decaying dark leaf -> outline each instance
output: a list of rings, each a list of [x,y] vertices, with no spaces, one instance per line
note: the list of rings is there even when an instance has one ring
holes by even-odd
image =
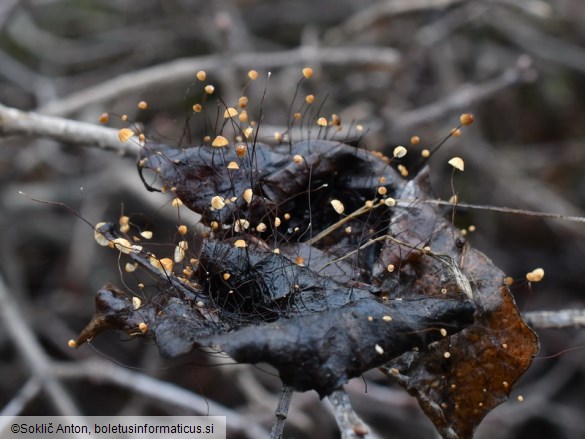
[[[226,243],[206,242],[200,257],[200,284],[185,285],[189,293],[179,290],[176,297],[170,297],[159,303],[151,301],[136,309],[131,298],[109,283],[96,296],[96,315],[76,341],[78,345],[107,329],[117,328],[131,335],[140,335],[139,326],[143,322],[165,357],[176,357],[187,354],[197,347],[210,347],[227,353],[238,361],[251,363],[266,362],[277,368],[284,383],[300,391],[314,389],[322,396],[328,395],[347,381],[413,348],[423,349],[431,342],[443,337],[441,329],[451,335],[472,323],[473,307],[466,301],[419,297],[406,300],[388,300],[380,297],[380,291],[367,285],[348,285],[315,273],[307,267],[302,267],[277,254],[249,249],[240,249]],[[113,224],[100,229],[109,240],[115,236]],[[226,269],[231,273],[228,284],[221,275]],[[205,296],[205,303],[196,298]]]
[[[172,189],[187,207],[202,215],[202,221],[209,226],[215,221],[219,227],[233,225],[236,220],[247,220],[250,226],[247,232],[256,235],[271,246],[305,241],[339,220],[340,216],[329,203],[335,199],[342,200],[347,214],[363,207],[366,200],[380,199],[377,189],[384,186],[388,196],[394,196],[404,184],[403,180],[388,163],[387,159],[376,154],[338,142],[322,140],[311,140],[298,143],[290,147],[286,145],[275,147],[259,143],[253,148],[248,148],[245,156],[239,157],[234,146],[220,149],[206,146],[178,150],[163,146],[144,150],[138,166],[141,174],[146,170],[154,171],[165,189]],[[329,253],[347,253],[348,248],[354,249],[369,236],[384,232],[391,217],[390,209],[382,204],[362,218],[343,225],[353,228],[351,233],[344,233],[344,228],[340,228],[320,241],[316,246],[325,249]],[[362,270],[367,271],[375,259],[375,247],[360,252]],[[214,209],[210,200],[217,196],[227,201],[222,209]],[[249,187],[253,193],[252,201],[248,204],[242,195]],[[232,160],[240,164],[237,172],[231,171],[226,167]],[[233,229],[223,229],[224,235],[216,233],[218,239],[233,235]],[[256,232],[256,226],[261,223],[266,225],[266,231]],[[281,226],[276,225],[277,218],[281,221]]]
[[[404,210],[398,208],[397,219],[390,227],[392,236],[398,236],[405,245],[418,246],[424,237],[433,236],[426,241],[435,257],[423,256],[417,260],[404,260],[402,247],[389,241],[382,251],[382,262],[402,260],[402,271],[406,273],[415,272],[414,276],[394,289],[394,293],[407,297],[451,295],[465,287],[456,282],[457,274],[452,274],[449,279],[439,279],[449,273],[449,268],[440,266],[454,262],[461,273],[469,281],[476,309],[474,324],[457,334],[436,343],[428,351],[410,352],[389,362],[385,370],[398,378],[399,382],[418,398],[422,407],[445,438],[471,438],[475,428],[487,413],[507,399],[512,386],[527,369],[538,350],[538,341],[534,332],[524,323],[504,282],[505,275],[484,255],[466,244],[458,247],[456,243],[460,235],[440,214],[437,208],[423,202],[428,198],[427,174],[423,171],[414,181],[410,181],[402,197],[419,200]]]
[[[183,301],[173,298],[163,306],[155,308],[149,305],[138,311],[132,310],[130,300],[124,310],[116,309],[117,321],[123,324],[118,328],[136,334],[138,326],[130,327],[132,321],[146,323],[163,355],[173,357],[187,353],[197,347],[210,347],[227,353],[237,361],[252,363],[266,362],[277,368],[284,383],[300,391],[315,390],[323,397],[337,389],[349,379],[383,364],[392,358],[414,348],[423,349],[431,342],[440,338],[441,334],[437,328],[443,328],[450,334],[469,324],[472,317],[472,307],[456,301],[424,298],[400,301],[388,301],[385,305],[375,299],[361,299],[347,304],[340,308],[267,323],[259,323],[231,331],[218,331],[216,327],[195,314],[194,308],[185,305]],[[119,291],[106,286],[100,293],[114,302],[120,302]],[[392,316],[392,322],[384,322],[384,316]]]
[[[96,316],[76,341],[79,345],[105,329],[116,328],[132,335],[153,337],[163,355],[176,358],[202,346],[225,352],[239,362],[266,362],[278,369],[283,383],[299,391],[313,389],[325,397],[349,379],[379,366],[419,398],[422,407],[445,437],[470,437],[484,415],[507,397],[513,384],[529,365],[538,348],[535,334],[522,322],[510,293],[503,285],[504,275],[482,254],[467,246],[439,209],[423,202],[430,196],[426,169],[409,183],[398,176],[384,156],[336,142],[315,140],[274,147],[258,143],[248,148],[203,146],[178,150],[163,146],[145,149],[138,166],[146,185],[172,191],[186,206],[202,215],[202,222],[210,228],[188,279],[179,276],[181,265],[172,272],[162,271],[148,262],[154,257],[146,250],[129,251],[127,256],[171,286],[171,293],[158,296],[137,308],[126,294],[109,284],[98,294]],[[111,241],[118,237],[112,224],[101,225],[98,232]],[[401,198],[399,208],[390,197]]]

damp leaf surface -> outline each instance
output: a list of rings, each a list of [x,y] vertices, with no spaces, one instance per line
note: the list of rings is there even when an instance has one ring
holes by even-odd
[[[172,358],[187,355],[201,347],[226,353],[238,362],[273,364],[284,383],[298,391],[316,390],[322,398],[368,370],[380,368],[418,398],[420,405],[445,438],[469,438],[484,415],[507,398],[513,385],[529,366],[539,347],[534,332],[523,322],[501,272],[486,256],[470,247],[438,207],[424,201],[432,198],[427,167],[408,182],[391,167],[391,160],[381,154],[334,141],[314,140],[271,147],[260,142],[242,149],[230,144],[177,149],[162,145],[145,148],[137,166],[148,190],[172,191],[182,204],[201,215],[203,224],[210,228],[196,254],[182,258],[167,270],[153,268],[154,257],[145,249],[123,255],[167,284],[167,294],[154,297],[136,309],[129,294],[108,283],[97,295],[95,317],[75,341],[78,346],[104,330],[117,329],[137,337],[152,337],[163,356]],[[109,243],[121,238],[112,223],[104,223],[95,229]]]

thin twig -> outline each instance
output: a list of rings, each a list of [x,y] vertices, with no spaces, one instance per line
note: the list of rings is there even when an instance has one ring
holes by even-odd
[[[91,145],[106,149],[115,150],[121,153],[131,153],[135,155],[139,152],[139,145],[130,141],[123,143],[118,139],[118,130],[63,118],[42,115],[34,112],[26,112],[5,106],[0,104],[0,134],[9,135],[20,135],[40,137],[46,137],[66,143],[70,143],[78,145]]]
[[[279,399],[277,407],[275,413],[275,418],[270,437],[272,439],[281,439],[288,414],[289,407],[292,399],[293,393],[293,389],[289,386],[283,385],[281,390]]]
[[[4,324],[4,328],[24,358],[33,376],[41,381],[43,388],[58,412],[62,415],[69,416],[76,416],[80,415],[76,404],[65,388],[50,372],[51,360],[44,352],[27,321],[10,294],[4,280],[0,276],[0,315]]]
[[[558,362],[552,362],[553,366],[540,376],[537,382],[532,382],[523,389],[529,396],[520,404],[508,403],[505,410],[496,410],[491,413],[492,422],[480,424],[477,437],[493,437],[498,436],[498,431],[517,431],[519,426],[531,423],[534,418],[544,419],[552,426],[554,425],[565,428],[561,431],[570,431],[574,434],[567,433],[565,437],[584,437],[585,429],[582,419],[570,405],[561,404],[555,400],[566,386],[580,374],[577,368],[580,362],[569,360],[570,356],[561,356]]]
[[[409,376],[399,373],[395,368],[381,367],[380,370],[390,378],[401,384],[410,394],[416,397],[421,407],[428,413],[433,413],[434,419],[439,419],[443,421],[440,426],[435,423],[435,426],[443,439],[459,439],[459,437],[445,418],[443,414],[443,410],[438,403],[431,398],[419,387],[413,385],[413,381]]]
[[[64,380],[80,378],[112,383],[174,406],[183,408],[200,415],[219,415],[227,417],[230,428],[241,433],[245,433],[247,437],[269,439],[269,434],[265,429],[248,417],[243,416],[227,407],[206,399],[190,391],[170,383],[162,381],[136,371],[130,370],[108,361],[92,358],[91,360],[77,363],[55,363],[52,368],[54,374]]]
[[[550,61],[567,67],[581,73],[585,73],[585,50],[579,45],[570,43],[566,40],[555,38],[538,31],[534,27],[526,25],[520,20],[500,10],[493,20],[489,20],[489,25],[502,34],[511,41],[536,57]]]
[[[493,178],[493,186],[492,193],[496,193],[520,206],[525,206],[531,209],[540,209],[551,212],[565,212],[566,216],[585,217],[585,212],[570,202],[564,197],[550,188],[545,182],[519,172],[518,167],[496,148],[482,137],[474,136],[468,140],[473,146],[473,154],[466,155],[466,160],[473,167],[488,173]],[[579,224],[573,224],[574,220],[566,222],[553,222],[554,226],[570,232],[580,237],[585,237],[585,229]]]
[[[479,210],[493,211],[497,212],[515,214],[519,215],[532,216],[551,219],[556,219],[574,222],[585,222],[585,217],[577,216],[572,216],[553,213],[511,208],[498,206],[472,204],[456,202],[457,207]],[[422,203],[438,205],[451,206],[455,205],[450,201],[429,199],[427,200],[396,200],[398,206],[406,208],[412,207],[414,203]]]
[[[534,72],[530,67],[530,60],[526,57],[520,57],[516,66],[506,70],[497,77],[478,84],[467,84],[463,85],[446,97],[430,104],[400,114],[392,119],[391,124],[392,130],[407,131],[413,127],[429,121],[438,119],[455,111],[464,109],[476,103],[491,97],[499,91],[522,82],[530,81],[536,78]]]
[[[563,309],[565,310],[551,311],[534,311],[523,313],[524,320],[531,326],[538,329],[552,329],[581,328],[585,327],[585,309]]]
[[[343,66],[370,65],[392,69],[397,68],[400,62],[400,55],[396,50],[384,47],[360,47],[358,51],[354,47],[324,48],[302,47],[286,51],[262,53],[258,52],[234,54],[229,60],[222,56],[206,56],[181,59],[121,75],[93,87],[87,87],[61,100],[52,102],[38,110],[43,113],[62,116],[76,112],[92,104],[100,102],[109,102],[122,96],[171,85],[175,87],[178,82],[191,80],[198,70],[216,71],[226,68],[226,65],[238,68],[253,68],[260,69],[298,65],[317,61],[323,65]]]
[[[360,9],[358,13],[352,16],[340,25],[332,28],[327,31],[324,37],[324,41],[331,44],[337,44],[349,36],[353,36],[372,28],[376,22],[387,18],[391,16],[428,9],[444,9],[458,3],[464,2],[462,0],[389,0],[381,2],[375,2],[371,7]]]
[[[352,407],[347,394],[342,388],[333,392],[328,398],[333,410],[337,424],[341,433],[342,439],[360,439],[364,438],[369,439],[376,439],[377,435],[371,431],[371,429],[357,416]]]
[[[9,416],[17,416],[24,410],[29,401],[30,401],[36,397],[42,389],[42,386],[40,382],[36,377],[32,377],[22,386],[20,390],[4,408],[0,412],[0,419]],[[1,427],[0,431],[2,431]]]
[[[325,229],[315,236],[305,242],[308,245],[313,245],[320,240],[339,228],[344,224],[351,220],[356,218],[363,214],[368,212],[380,206],[381,204],[377,203],[370,206],[365,205],[344,217],[340,220]]]

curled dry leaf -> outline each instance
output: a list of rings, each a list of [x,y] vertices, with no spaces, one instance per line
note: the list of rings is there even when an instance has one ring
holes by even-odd
[[[285,213],[291,215],[286,227],[273,230],[269,226],[267,234],[260,236],[270,244],[285,241],[296,241],[308,236],[309,211],[311,218],[311,233],[315,235],[340,220],[337,212],[329,207],[330,200],[337,199],[343,204],[345,214],[350,213],[362,207],[366,200],[370,200],[379,185],[379,178],[384,176],[388,196],[392,196],[405,181],[382,159],[367,151],[334,141],[312,140],[298,143],[292,146],[274,147],[259,143],[255,144],[254,152],[239,159],[234,148],[225,148],[221,156],[207,146],[197,147],[180,150],[162,146],[144,151],[138,166],[141,173],[148,169],[156,173],[164,186],[174,188],[176,194],[186,206],[202,215],[202,221],[208,226],[214,221],[221,226],[233,225],[235,218],[245,219],[253,225],[274,223],[275,218],[284,218]],[[352,226],[352,235],[345,234],[341,228],[330,234],[319,243],[319,247],[326,247],[330,253],[335,253],[334,248],[356,248],[369,233],[383,233],[391,216],[389,206],[382,206],[369,213],[367,223],[359,219],[346,224]],[[209,204],[209,200],[229,199],[233,193],[242,194],[247,189],[251,189],[255,195],[249,203],[242,198],[224,206]],[[240,172],[231,174],[225,165],[231,161],[239,161]],[[373,261],[375,248],[362,251],[360,255]],[[302,167],[294,161],[293,157],[302,157]],[[312,185],[310,196],[307,192],[308,185]],[[341,174],[336,170],[347,170]],[[150,184],[146,188],[155,190]]]
[[[485,255],[467,245],[457,230],[441,216],[438,208],[429,204],[419,203],[407,208],[397,207],[397,219],[390,227],[390,234],[400,237],[404,246],[389,242],[381,252],[381,261],[399,263],[403,273],[412,273],[413,277],[402,276],[403,282],[398,284],[381,270],[379,280],[396,294],[404,297],[437,296],[452,297],[467,287],[464,279],[468,280],[476,310],[474,324],[455,335],[435,343],[428,351],[406,354],[391,361],[384,370],[398,379],[399,383],[418,398],[422,408],[446,438],[471,438],[475,428],[487,413],[508,398],[512,386],[527,369],[538,351],[538,341],[536,335],[524,322],[504,281],[505,275]],[[416,179],[408,183],[401,197],[422,200],[429,198],[428,172],[424,169]],[[404,259],[403,255],[408,246],[416,247],[430,236],[434,236],[429,243],[434,253]]]
[[[400,301],[385,301],[379,298],[379,292],[369,287],[352,287],[316,273],[306,267],[302,267],[278,254],[248,250],[249,259],[241,258],[240,249],[227,244],[206,242],[200,261],[200,280],[204,279],[203,273],[217,273],[198,288],[181,297],[171,297],[162,304],[146,303],[137,311],[130,297],[109,283],[100,291],[96,300],[96,313],[92,321],[75,341],[79,345],[107,329],[116,328],[133,335],[141,322],[146,324],[162,355],[172,357],[184,355],[201,346],[210,347],[226,352],[237,361],[253,363],[266,362],[278,369],[283,382],[300,391],[315,389],[323,398],[349,380],[385,363],[390,359],[414,348],[421,349],[443,336],[435,328],[439,325],[451,334],[470,324],[474,308],[467,302],[423,297]],[[382,355],[376,349],[376,344],[384,350]],[[392,316],[391,321],[385,320],[384,316]],[[255,273],[264,273],[259,279]],[[226,280],[225,271],[231,274]],[[192,306],[199,301],[201,306]]]
[[[163,187],[172,187],[185,206],[201,214],[203,223],[214,230],[189,268],[190,281],[168,271],[163,275],[149,264],[147,254],[132,252],[127,256],[171,286],[173,294],[158,297],[135,311],[130,297],[108,284],[98,294],[94,319],[74,342],[78,346],[104,329],[115,328],[134,336],[152,337],[165,357],[185,356],[200,346],[221,350],[240,362],[273,364],[284,383],[299,391],[313,389],[325,397],[350,379],[378,366],[413,393],[444,437],[470,437],[478,423],[494,407],[506,399],[512,386],[529,365],[538,348],[536,336],[522,321],[504,281],[504,275],[484,255],[468,246],[436,207],[422,203],[399,207],[394,198],[424,200],[430,196],[427,168],[408,183],[390,166],[386,157],[338,142],[313,140],[273,148],[260,143],[247,146],[254,153],[238,156],[235,148],[223,148],[221,155],[210,145],[179,150],[165,146],[143,149],[138,170],[154,172]],[[103,224],[95,230],[110,242],[118,238],[114,224]],[[372,200],[383,181],[386,201]],[[335,199],[344,205],[344,217],[329,205]],[[237,160],[241,172],[228,172],[227,163]],[[254,193],[253,197],[233,198],[233,194]],[[137,329],[141,321],[149,329],[144,334]]]

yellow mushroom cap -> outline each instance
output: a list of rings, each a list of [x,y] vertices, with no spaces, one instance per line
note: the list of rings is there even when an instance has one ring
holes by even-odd
[[[401,158],[405,156],[407,152],[407,149],[403,146],[398,146],[394,148],[393,152],[393,156],[397,158]]]
[[[338,214],[342,214],[344,211],[344,206],[342,202],[336,199],[330,201],[333,208]]]
[[[131,137],[135,135],[135,132],[130,129],[126,128],[123,128],[119,130],[118,135],[120,142],[124,143],[128,141]]]
[[[469,113],[463,113],[465,114],[461,114],[459,119],[461,124],[467,126],[471,125],[474,122],[474,118],[473,114]]]
[[[229,144],[228,140],[224,137],[222,136],[218,136],[213,140],[212,145],[214,147],[223,147]]]
[[[461,170],[459,171],[464,171],[464,160],[459,157],[454,157],[447,162],[456,169]]]
[[[533,271],[526,274],[526,279],[530,282],[538,282],[542,280],[544,276],[544,269],[540,268],[537,268],[533,270]]]
[[[244,190],[243,194],[243,198],[248,204],[251,203],[253,195],[253,190],[250,188],[248,188]]]
[[[224,118],[230,118],[235,116],[239,113],[238,112],[235,108],[231,107],[228,107],[224,112]]]

